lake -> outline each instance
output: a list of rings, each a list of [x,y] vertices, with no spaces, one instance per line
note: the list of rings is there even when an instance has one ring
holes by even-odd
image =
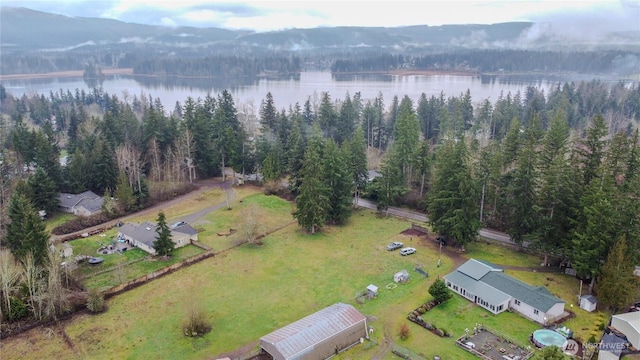
[[[229,90],[240,110],[242,105],[247,105],[256,111],[267,93],[271,91],[277,108],[286,108],[297,102],[302,106],[308,98],[319,103],[322,92],[328,92],[333,100],[344,98],[347,93],[353,96],[356,92],[360,92],[364,100],[375,98],[379,93],[383,94],[385,105],[388,106],[395,95],[402,97],[406,94],[416,102],[423,92],[429,97],[444,92],[445,96],[458,96],[469,89],[474,103],[478,103],[488,98],[492,103],[499,97],[501,92],[514,94],[519,90],[523,95],[528,85],[544,89],[545,93],[559,83],[574,81],[591,80],[589,76],[556,77],[537,75],[521,76],[419,75],[333,75],[329,72],[315,71],[305,71],[295,78],[250,80],[246,79],[202,79],[186,78],[172,79],[130,75],[108,76],[100,85],[109,94],[114,94],[122,100],[126,91],[130,99],[133,95],[159,98],[166,110],[172,110],[177,100],[183,104],[187,97],[203,98],[209,93],[216,95],[224,89]],[[73,94],[77,88],[88,91],[92,88],[82,78],[59,78],[15,80],[7,80],[1,81],[9,93],[15,96],[30,95],[36,93],[48,95],[51,91],[56,92],[69,89]],[[601,81],[614,83],[619,79],[612,78]]]

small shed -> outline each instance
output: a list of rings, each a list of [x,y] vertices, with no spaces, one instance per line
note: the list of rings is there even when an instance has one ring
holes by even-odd
[[[394,282],[399,283],[403,283],[409,280],[410,276],[407,270],[402,270],[394,274]]]
[[[591,295],[584,295],[579,298],[579,307],[589,312],[595,311],[597,306],[597,299],[595,296]]]
[[[73,249],[71,245],[67,243],[63,243],[60,252],[62,258],[66,258],[74,256],[73,255]]]
[[[373,298],[377,297],[378,293],[378,287],[372,284],[371,284],[367,286],[367,295],[369,298]]]

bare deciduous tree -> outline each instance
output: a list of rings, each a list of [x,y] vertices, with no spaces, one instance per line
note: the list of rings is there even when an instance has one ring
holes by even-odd
[[[195,143],[194,139],[193,134],[189,129],[185,129],[182,133],[178,140],[178,145],[176,151],[176,160],[184,164],[185,164],[187,170],[190,184],[192,183],[195,177],[195,165],[193,162],[193,156]]]
[[[126,143],[117,147],[116,149],[116,157],[119,171],[127,175],[130,187],[133,188],[141,189],[141,185],[143,172],[143,169],[146,163],[142,157],[139,149],[138,149],[130,143]]]
[[[243,236],[244,240],[251,244],[255,244],[259,243],[258,239],[264,234],[264,225],[260,221],[261,218],[263,218],[261,210],[256,204],[250,204],[242,210],[242,219],[241,232]]]
[[[0,250],[0,291],[2,300],[6,314],[11,314],[11,298],[13,294],[17,289],[20,276],[20,271],[16,264],[14,257],[8,250]]]
[[[53,319],[57,320],[59,315],[61,315],[69,311],[69,305],[67,289],[63,285],[63,275],[61,271],[61,258],[58,251],[49,251],[45,271],[47,273],[46,290],[41,296],[44,296],[45,312],[45,317],[48,319]]]
[[[43,296],[41,296],[42,287],[42,269],[37,266],[35,259],[32,253],[28,253],[22,261],[22,276],[28,295],[27,304],[32,314],[37,320],[41,320],[43,317]]]

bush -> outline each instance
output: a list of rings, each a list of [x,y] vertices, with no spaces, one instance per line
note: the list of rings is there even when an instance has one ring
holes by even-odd
[[[596,341],[596,337],[593,335],[591,335],[588,340],[588,341],[590,344],[594,344],[598,341]]]
[[[407,324],[402,324],[400,327],[399,332],[399,336],[401,340],[405,340],[409,337],[410,333],[410,330]]]
[[[425,323],[424,327],[428,330],[433,330],[434,328],[434,326],[430,323]]]
[[[443,330],[441,329],[436,329],[435,332],[438,336],[443,337],[445,336],[445,334]]]
[[[202,310],[193,308],[189,311],[187,320],[183,324],[183,332],[185,336],[189,337],[193,337],[202,336],[207,333],[211,331],[212,328],[207,319],[206,313]]]
[[[451,292],[448,288],[445,283],[442,279],[438,278],[434,282],[429,288],[429,292],[433,297],[436,303],[441,303],[451,298],[452,296]]]
[[[8,315],[8,320],[13,321],[20,320],[28,315],[27,307],[21,299],[10,297],[11,310]]]
[[[101,292],[96,289],[91,289],[88,295],[86,305],[87,309],[93,313],[97,313],[101,312],[105,310],[105,303],[104,298]]]

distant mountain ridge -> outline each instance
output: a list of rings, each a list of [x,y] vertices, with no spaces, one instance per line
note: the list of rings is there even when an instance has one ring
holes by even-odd
[[[372,49],[386,49],[390,51],[445,51],[459,49],[527,48],[565,50],[569,47],[578,48],[585,45],[574,40],[569,41],[549,31],[541,32],[542,27],[530,22],[514,22],[485,25],[472,24],[464,25],[385,27],[334,27],[258,32],[214,28],[180,27],[167,27],[128,23],[116,20],[100,18],[70,17],[37,11],[26,8],[2,7],[0,13],[0,29],[2,51],[67,50],[88,47],[117,47],[156,46],[232,52],[247,52],[264,50],[325,52],[330,51],[354,51]],[[615,46],[616,40],[622,43],[640,43],[640,32],[610,34],[608,44],[596,44],[600,46]],[[593,43],[585,44],[594,47]]]

